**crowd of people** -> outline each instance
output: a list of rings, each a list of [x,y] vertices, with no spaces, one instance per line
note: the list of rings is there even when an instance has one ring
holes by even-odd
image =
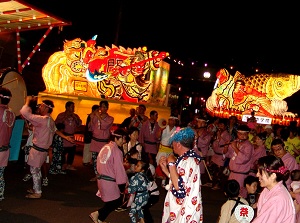
[[[163,205],[162,222],[204,222],[201,187],[209,187],[213,190],[223,190],[228,200],[219,211],[220,215],[218,222],[237,222],[237,216],[232,213],[237,212],[239,205],[245,205],[254,212],[252,222],[286,222],[300,222],[300,139],[298,133],[299,129],[294,122],[287,126],[257,124],[254,115],[245,124],[232,115],[229,119],[215,117],[208,120],[207,116],[196,115],[187,125],[182,126],[177,116],[171,114],[163,127],[158,121],[159,114],[155,109],[146,114],[146,106],[142,103],[135,109],[130,109],[130,116],[113,131],[114,117],[109,112],[109,102],[102,99],[99,104],[92,107],[86,121],[84,145],[83,164],[92,167],[95,175],[91,180],[97,182],[97,195],[105,204],[89,215],[94,223],[103,223],[112,212],[128,210],[130,222],[153,223],[151,207],[157,203],[160,197],[159,186],[167,190]],[[76,148],[74,134],[82,124],[82,119],[75,112],[75,103],[71,101],[66,102],[64,111],[53,120],[51,116],[55,104],[50,100],[44,100],[36,106],[37,97],[29,96],[20,111],[22,117],[31,128],[32,134],[26,144],[27,152],[27,162],[30,172],[25,180],[33,179],[33,187],[27,190],[26,199],[39,199],[42,195],[43,180],[48,174],[67,174],[67,171],[77,171],[73,165]],[[2,118],[0,124],[0,201],[4,199],[5,186],[4,171],[8,163],[9,141],[16,116],[8,107],[11,96],[10,90],[0,87],[0,114]],[[51,152],[50,161],[46,162]],[[161,185],[156,184],[160,178]],[[239,217],[243,217],[241,212]]]

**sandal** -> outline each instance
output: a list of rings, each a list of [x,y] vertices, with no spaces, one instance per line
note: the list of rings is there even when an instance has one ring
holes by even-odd
[[[31,199],[40,199],[41,197],[41,193],[31,193],[33,194],[28,194],[24,197]]]
[[[99,223],[100,221],[98,219],[99,214],[98,211],[94,211],[96,212],[92,212],[89,216],[92,220],[94,223]]]
[[[32,194],[34,194],[35,193],[33,189],[29,189],[28,188],[27,193]]]

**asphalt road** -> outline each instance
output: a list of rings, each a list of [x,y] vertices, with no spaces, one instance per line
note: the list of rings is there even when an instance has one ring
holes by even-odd
[[[29,199],[25,198],[27,188],[32,188],[32,179],[25,183],[22,179],[27,171],[24,169],[23,158],[21,154],[18,161],[11,161],[5,171],[5,178],[6,184],[5,195],[5,199],[0,202],[0,223],[64,223],[68,222],[75,223],[92,223],[89,217],[90,213],[98,209],[103,204],[100,198],[96,197],[97,186],[95,182],[88,181],[93,177],[93,172],[91,167],[82,166],[82,151],[79,147],[76,155],[74,165],[78,169],[75,171],[70,171],[65,175],[49,175],[49,185],[43,188],[42,199]],[[202,187],[203,204],[204,212],[204,222],[211,223],[215,223],[218,217],[221,205],[226,201],[222,191],[215,191],[206,187]],[[155,223],[160,223],[163,208],[163,203],[166,193],[165,189],[161,188],[161,195],[158,203],[152,207],[151,212],[154,218]],[[112,223],[118,222],[129,223],[128,211],[111,213],[106,221]],[[158,178],[158,184],[161,182]]]

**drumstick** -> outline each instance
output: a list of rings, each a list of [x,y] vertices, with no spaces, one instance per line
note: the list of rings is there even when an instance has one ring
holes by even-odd
[[[202,160],[204,164],[206,170],[208,174],[210,180],[212,181],[213,180],[207,167],[205,160]],[[203,157],[203,155],[201,151],[198,152],[200,152],[200,156]]]

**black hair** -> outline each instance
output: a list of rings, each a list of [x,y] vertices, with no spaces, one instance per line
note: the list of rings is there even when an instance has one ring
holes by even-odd
[[[92,112],[100,108],[100,106],[96,104],[92,106]]]
[[[238,197],[239,193],[240,193],[240,186],[238,182],[236,180],[232,179],[233,180],[227,180],[227,181],[224,186],[224,192],[225,192],[227,197],[229,198],[233,198]]]
[[[218,124],[224,124],[226,126],[228,123],[228,119],[224,118],[219,118],[219,120]]]
[[[142,166],[142,168],[141,168],[144,172],[145,174],[149,168],[149,163],[143,160],[139,160],[138,162],[141,162]]]
[[[143,104],[139,104],[139,107],[145,108],[143,109],[146,110],[146,106]]]
[[[121,128],[117,128],[115,131],[114,130],[110,136],[110,140],[112,141],[116,141],[114,140],[117,139],[122,138],[122,137],[127,135],[125,130]]]
[[[280,137],[281,137],[283,141],[287,141],[287,140],[290,135],[290,129],[286,127],[285,127],[281,129],[280,133]]]
[[[133,126],[131,127],[127,130],[127,134],[126,141],[129,142],[130,140],[130,136],[133,132],[137,131],[139,134],[139,129],[136,127]]]
[[[282,139],[278,138],[275,138],[271,143],[271,147],[277,145],[282,145],[284,149],[285,145]]]
[[[108,108],[109,108],[109,104],[107,100],[104,100],[99,103],[100,107],[103,105],[104,105]]]
[[[246,124],[242,124],[238,126],[237,130],[240,131],[245,131],[249,132],[250,130],[250,129]]]
[[[150,111],[150,116],[152,116],[156,114],[157,114],[159,113],[155,110],[151,110],[153,111]]]
[[[256,136],[260,138],[261,140],[265,141],[267,137],[267,133],[265,132],[261,132],[262,133],[258,133]]]
[[[155,179],[152,173],[150,167],[150,163],[148,167],[148,168],[145,172],[146,175],[149,181],[154,181]],[[150,162],[144,161],[148,163]]]
[[[281,158],[277,157],[273,155],[267,155],[269,156],[264,156],[258,159],[258,172],[262,175],[263,171],[264,172],[269,176],[274,173],[275,175],[276,173],[276,182],[278,182],[283,181],[283,183],[286,187],[286,185],[285,181],[289,178],[290,174],[290,171],[287,169],[285,169],[284,164]],[[283,171],[279,171],[279,168],[283,168]],[[276,140],[273,140],[272,145],[273,143]]]
[[[53,110],[54,106],[54,105],[53,101],[49,100],[44,100],[42,101],[46,106],[47,104],[48,109],[48,113],[51,114]]]
[[[259,183],[259,178],[251,175],[248,175],[244,180],[244,187],[246,187],[246,185],[250,185],[255,182]]]
[[[298,169],[294,169],[296,170],[292,170],[291,173],[291,180],[294,181],[300,181],[300,170]]]

